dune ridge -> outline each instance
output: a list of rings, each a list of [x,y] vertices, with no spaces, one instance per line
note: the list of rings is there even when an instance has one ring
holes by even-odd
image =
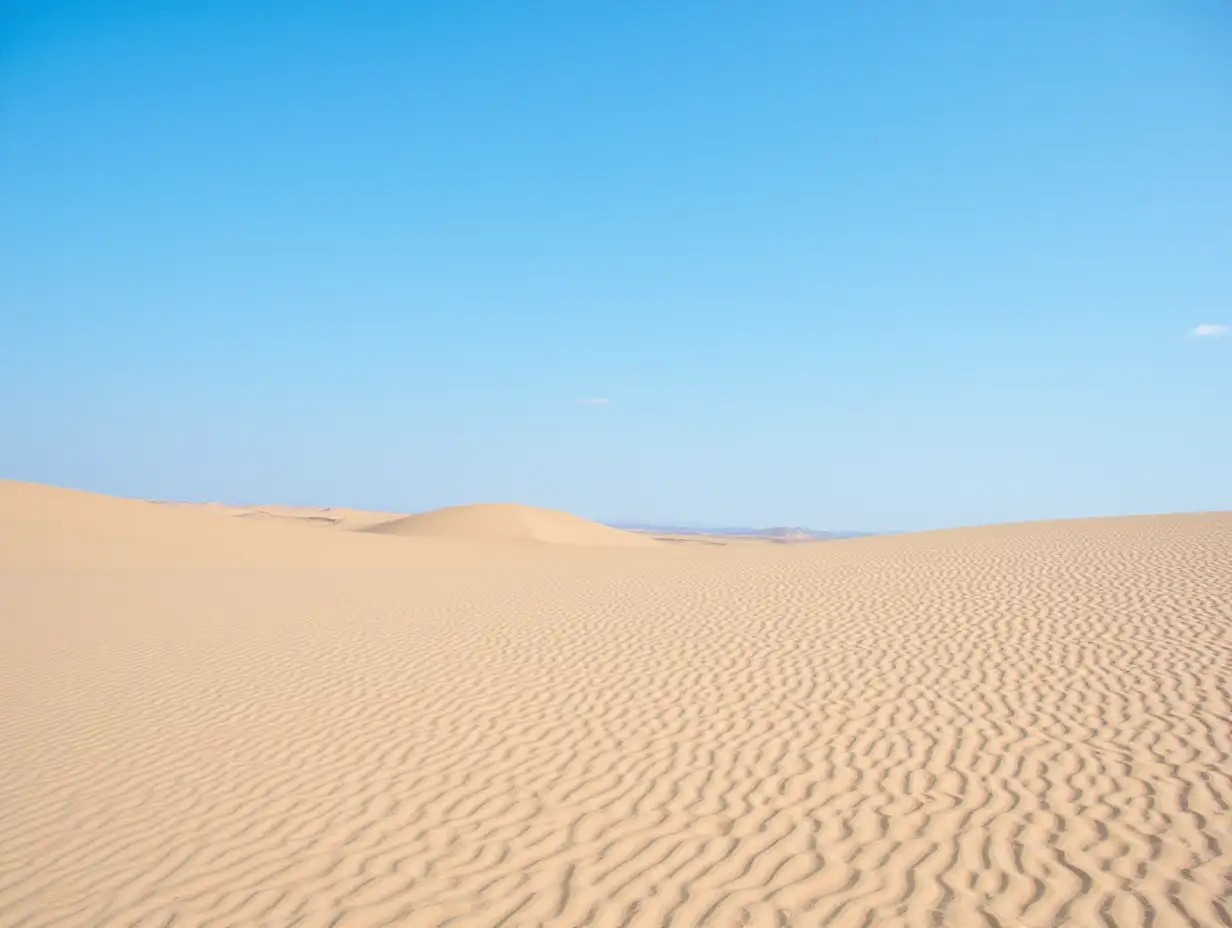
[[[398,514],[346,509],[232,506],[219,504],[179,504],[113,497],[92,492],[0,479],[0,568],[35,569],[289,567],[406,567],[518,559],[544,555],[547,545],[507,545],[497,533],[397,530]],[[566,530],[551,551],[557,557],[585,553],[596,544],[620,548],[623,541],[587,541],[590,526],[602,540],[605,527],[571,516],[560,521]],[[396,527],[387,534],[365,530],[391,521]],[[573,544],[568,531],[580,539]]]
[[[1227,926],[1232,842],[1232,513],[1017,524],[799,545],[580,549],[317,531],[0,482],[0,925],[7,926],[689,926]],[[73,557],[29,559],[27,549],[69,541]]]
[[[473,540],[513,542],[535,542],[560,545],[644,547],[656,546],[653,539],[593,522],[562,511],[509,503],[490,503],[452,506],[379,523],[362,530],[370,533],[402,536],[459,538]]]

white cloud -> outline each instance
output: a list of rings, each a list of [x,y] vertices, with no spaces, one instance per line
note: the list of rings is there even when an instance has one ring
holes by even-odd
[[[603,397],[590,397],[588,398],[584,398],[578,401],[578,405],[589,406],[600,406],[610,404],[610,399]]]
[[[1190,336],[1196,338],[1215,338],[1232,336],[1232,326],[1221,323],[1205,323],[1197,326],[1190,330]]]

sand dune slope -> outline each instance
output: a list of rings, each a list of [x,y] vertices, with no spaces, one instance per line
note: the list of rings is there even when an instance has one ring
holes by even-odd
[[[599,524],[565,512],[522,505],[497,503],[452,506],[377,524],[365,529],[369,533],[422,537],[444,537],[491,541],[529,541],[560,545],[597,546],[653,547],[656,543],[650,538]]]
[[[189,568],[257,567],[400,567],[529,556],[533,551],[491,546],[442,537],[391,539],[355,531],[388,515],[341,509],[334,526],[342,532],[305,531],[303,526],[318,524],[299,510],[247,509],[209,504],[171,505],[9,480],[0,480],[0,570],[10,569]]]
[[[471,561],[461,567],[12,570],[0,572],[0,926],[43,926],[883,926],[1227,926],[1232,857],[1232,514],[1008,526],[785,547],[685,548]],[[295,530],[344,545],[361,535]]]
[[[405,514],[340,507],[317,507],[274,505],[242,506],[213,503],[203,503],[189,504],[164,501],[161,505],[177,508],[204,509],[246,520],[284,522],[305,527],[338,529],[345,531],[359,531],[380,523],[402,518]]]

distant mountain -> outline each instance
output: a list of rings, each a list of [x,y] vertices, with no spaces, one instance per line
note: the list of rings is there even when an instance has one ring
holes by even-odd
[[[868,536],[876,533],[857,531],[825,531],[815,530],[804,527],[782,527],[756,528],[744,526],[714,526],[680,525],[626,522],[607,523],[613,527],[629,531],[648,532],[681,535],[722,535],[764,537],[785,541],[827,540]]]

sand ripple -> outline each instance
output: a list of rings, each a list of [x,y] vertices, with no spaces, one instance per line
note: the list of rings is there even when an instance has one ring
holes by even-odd
[[[593,926],[1229,926],[1232,916],[1232,516],[1188,516],[1012,526],[770,549],[626,551],[595,557],[413,569],[33,571],[0,573],[0,924],[5,926],[372,925]]]

